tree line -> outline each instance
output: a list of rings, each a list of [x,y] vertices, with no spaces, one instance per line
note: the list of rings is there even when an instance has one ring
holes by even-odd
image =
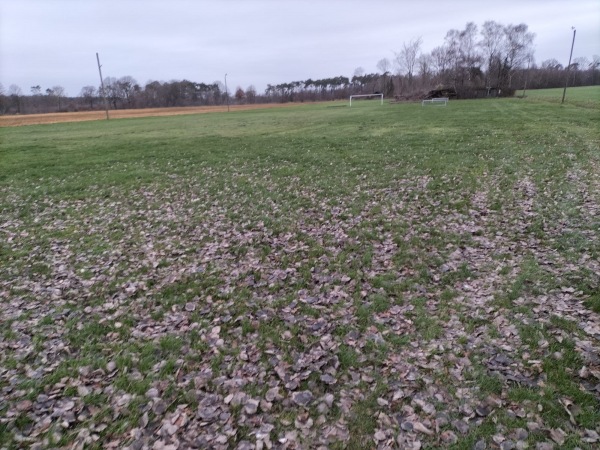
[[[416,38],[404,43],[392,58],[383,58],[377,62],[377,72],[368,73],[361,67],[356,68],[351,78],[344,76],[269,84],[263,93],[258,93],[252,84],[245,89],[239,86],[231,92],[219,81],[208,83],[185,80],[151,81],[142,86],[132,76],[108,77],[103,80],[103,88],[90,85],[83,87],[78,96],[69,97],[62,86],[55,86],[44,89],[39,85],[31,87],[27,96],[18,85],[12,85],[6,90],[0,84],[0,114],[18,114],[102,109],[104,98],[111,109],[219,105],[227,103],[296,102],[344,99],[353,94],[382,93],[389,98],[408,99],[421,97],[433,89],[451,89],[460,98],[469,98],[513,95],[516,89],[563,87],[568,76],[570,86],[596,85],[600,83],[600,56],[596,55],[590,60],[584,57],[576,58],[569,67],[564,67],[555,59],[545,60],[538,66],[534,59],[533,44],[535,37],[526,24],[506,25],[493,21],[487,21],[480,27],[471,21],[462,29],[452,29],[447,32],[443,43],[428,53],[421,52],[422,38]]]

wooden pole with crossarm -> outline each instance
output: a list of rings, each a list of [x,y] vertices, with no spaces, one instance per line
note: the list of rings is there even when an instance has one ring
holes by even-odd
[[[104,102],[106,114],[106,119],[109,120],[109,116],[108,105],[106,97],[106,95],[103,80],[101,69],[101,66],[98,53],[96,53],[99,72],[101,84],[102,94]]]
[[[565,99],[566,92],[568,84],[572,57],[575,39],[576,34],[576,30],[573,26],[573,36],[571,50],[570,54],[569,61],[566,72],[566,79],[561,104],[563,104]]]

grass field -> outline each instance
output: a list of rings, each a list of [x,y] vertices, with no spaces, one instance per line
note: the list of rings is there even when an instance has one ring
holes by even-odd
[[[166,116],[199,114],[219,112],[224,112],[229,109],[236,112],[248,110],[263,109],[270,109],[282,107],[289,107],[291,104],[245,104],[241,105],[232,105],[229,107],[223,105],[217,106],[166,107],[162,108],[151,108],[110,110],[109,115],[109,119],[115,119],[134,118],[154,116]],[[106,112],[99,110],[94,111],[64,112],[37,114],[13,115],[0,115],[0,127],[6,127],[73,122],[106,120]]]
[[[568,87],[565,96],[565,102],[573,104],[574,103],[580,106],[588,106],[593,108],[597,108],[600,101],[600,86],[587,86],[585,87]],[[564,88],[556,88],[552,89],[526,90],[526,96],[528,100],[538,100],[554,102],[561,102],[564,91]],[[524,95],[522,89],[521,91],[517,91],[515,95],[520,96]]]
[[[0,128],[0,448],[319,448],[595,448],[600,441],[600,99],[559,103],[529,98],[452,102],[446,107],[359,102],[351,108],[327,103],[280,109]]]

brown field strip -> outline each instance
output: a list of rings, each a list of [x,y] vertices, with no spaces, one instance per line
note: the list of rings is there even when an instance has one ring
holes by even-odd
[[[5,127],[72,122],[100,120],[104,120],[106,116],[104,111],[85,111],[83,112],[53,113],[20,115],[0,116],[0,127]],[[205,106],[201,107],[183,107],[159,108],[109,110],[109,115],[111,119],[133,118],[139,117],[162,116],[223,112],[227,111],[227,106]],[[268,104],[236,105],[230,105],[230,111],[235,111],[274,108],[298,105],[293,103],[279,104],[270,103]]]

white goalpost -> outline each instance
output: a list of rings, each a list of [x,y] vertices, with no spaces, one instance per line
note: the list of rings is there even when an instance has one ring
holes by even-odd
[[[353,98],[362,97],[375,97],[379,96],[381,99],[381,105],[383,105],[383,94],[362,94],[358,95],[350,95],[350,99],[349,97],[350,102],[349,106],[352,107],[352,100]]]

